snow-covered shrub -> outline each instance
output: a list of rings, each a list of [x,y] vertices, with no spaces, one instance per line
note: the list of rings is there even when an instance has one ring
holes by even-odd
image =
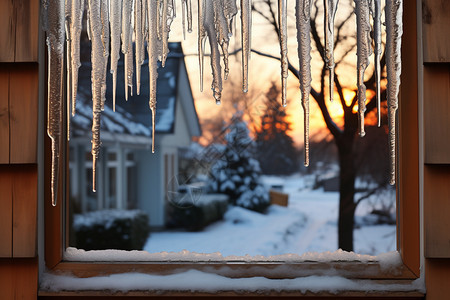
[[[169,202],[168,211],[168,218],[167,227],[180,227],[192,231],[197,231],[202,229],[208,225],[223,218],[223,216],[227,210],[228,206],[228,196],[221,194],[203,194],[195,201],[180,201],[176,203]]]
[[[122,249],[120,250],[142,250],[148,237],[150,232],[149,221],[147,214],[139,210],[101,210],[82,214],[74,214],[73,227],[75,238],[75,244],[71,245],[80,249],[89,250]]]
[[[239,116],[234,118],[225,137],[226,142],[226,146],[222,156],[212,165],[210,174],[211,176],[210,186],[211,190],[217,193],[224,193],[228,195],[231,204],[261,212],[265,210],[270,204],[268,192],[260,181],[261,171],[259,162],[252,157],[251,149],[253,142],[249,135],[249,131],[245,122]]]

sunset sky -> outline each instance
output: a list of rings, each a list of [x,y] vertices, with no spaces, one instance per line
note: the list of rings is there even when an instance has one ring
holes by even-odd
[[[204,79],[204,92],[200,93],[199,82],[199,71],[197,51],[197,3],[193,0],[193,33],[186,33],[186,41],[182,36],[182,27],[181,8],[177,9],[178,14],[172,25],[170,41],[182,41],[189,76],[198,114],[201,122],[220,113],[227,105],[216,105],[210,88],[212,79],[209,58],[205,56]],[[281,85],[280,72],[280,62],[273,59],[262,57],[252,52],[249,70],[249,96],[241,101],[251,101],[252,106],[261,107],[265,99],[261,96],[266,92],[273,81]],[[288,103],[286,108],[289,119],[292,123],[292,131],[291,135],[299,146],[303,145],[303,110],[300,103],[299,82],[293,75],[289,73],[288,82]],[[271,26],[253,11],[252,48],[279,57],[280,50],[277,37]],[[246,97],[241,91],[236,91],[241,85],[242,80],[241,61],[241,52],[230,57],[230,75],[228,81],[224,81],[224,87],[222,103],[229,101],[227,94],[233,94],[233,97]],[[346,60],[336,71],[343,85],[349,87],[344,93],[346,100],[350,101],[355,93],[351,90],[356,88],[356,51],[351,51]],[[296,3],[290,0],[288,23],[288,54],[292,64],[298,67],[297,44],[294,13]],[[325,126],[318,107],[311,96],[310,105],[310,125],[311,135],[323,130]],[[312,65],[313,87],[318,88],[322,63],[313,46]],[[240,11],[236,16],[237,23],[235,27],[236,31],[231,39],[229,53],[240,48]],[[352,8],[352,1],[340,1],[336,18],[336,22],[346,17]],[[335,101],[327,104],[333,117],[342,116],[342,109],[336,94]],[[348,39],[349,43],[354,43],[355,27],[354,17],[347,23]],[[348,46],[336,47],[335,54],[336,58]],[[339,118],[334,118],[337,124],[341,124]],[[319,11],[319,22],[323,13]],[[368,69],[368,73],[373,69],[372,65]],[[208,52],[209,46],[208,41],[206,47]],[[236,89],[231,93],[227,90]]]

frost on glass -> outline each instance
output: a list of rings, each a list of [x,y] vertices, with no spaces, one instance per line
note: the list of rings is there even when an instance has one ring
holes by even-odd
[[[279,39],[280,41],[281,67],[282,91],[282,105],[285,106],[287,105],[287,88],[288,66],[288,60],[287,37],[288,39],[287,30],[287,0],[278,0],[278,18],[280,33]]]
[[[48,0],[46,3],[46,15],[47,35],[46,42],[48,49],[48,100],[47,133],[51,140],[52,159],[51,168],[51,185],[52,205],[56,207],[57,199],[58,174],[60,159],[62,127],[63,102],[63,85],[64,77],[63,73],[64,61],[64,42],[65,20],[65,5],[64,1],[54,0]]]
[[[304,113],[304,165],[309,166],[309,98],[310,94],[312,77],[311,74],[311,49],[310,24],[311,0],[297,0],[296,5],[296,19],[298,48],[299,66],[299,77],[301,96],[301,101]]]
[[[364,83],[364,73],[369,64],[369,57],[372,51],[370,33],[371,29],[370,20],[370,15],[369,0],[355,0],[356,7],[355,11],[357,23],[357,84],[358,90],[357,94],[358,100],[358,112],[359,134],[361,137],[365,136],[364,119],[366,108],[366,87]]]
[[[334,60],[334,22],[339,0],[324,0],[324,27],[325,47],[325,51],[324,55],[327,69],[329,70],[329,93],[330,101],[334,100],[333,99],[334,87],[334,69],[335,65]]]
[[[385,9],[386,21],[386,26],[387,30],[386,35],[386,57],[387,79],[388,80],[387,87],[388,123],[389,121],[389,143],[390,169],[390,183],[395,184],[396,134],[396,113],[398,106],[398,96],[400,83],[401,67],[401,37],[403,32],[402,23],[403,4],[402,0],[387,0]]]

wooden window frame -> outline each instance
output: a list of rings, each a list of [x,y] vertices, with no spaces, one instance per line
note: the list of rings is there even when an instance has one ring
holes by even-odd
[[[66,242],[63,221],[68,205],[63,205],[61,200],[56,207],[51,207],[50,194],[50,150],[49,139],[45,138],[44,196],[45,232],[45,263],[50,272],[68,272],[77,277],[87,277],[117,273],[138,272],[149,274],[171,274],[190,269],[195,269],[224,274],[226,269],[227,277],[243,277],[262,276],[275,279],[326,274],[330,270],[336,270],[338,274],[350,279],[370,279],[388,283],[399,282],[406,283],[420,277],[420,229],[419,196],[419,129],[418,94],[417,1],[404,1],[404,25],[402,58],[403,62],[402,81],[400,97],[398,146],[397,164],[399,172],[397,187],[397,248],[403,263],[397,270],[384,271],[378,262],[336,262],[322,263],[316,262],[290,263],[290,272],[280,271],[285,264],[281,262],[247,264],[228,262],[121,262],[69,262],[63,260],[63,249]],[[368,294],[380,297],[404,296],[418,299],[424,297],[419,293],[384,293]],[[106,291],[102,292],[84,291],[86,292],[66,292],[57,295],[77,296],[88,295],[112,295]],[[153,295],[150,291],[137,291],[126,293],[114,293],[114,295],[136,296]],[[337,295],[342,297],[367,296],[368,292],[360,293],[350,291]],[[63,177],[60,182],[58,199],[63,199]],[[286,293],[281,292],[275,295],[306,295],[299,291]],[[164,295],[178,296],[185,293],[167,291]],[[314,294],[309,293],[305,296],[318,297],[330,295],[325,293]],[[48,292],[40,292],[40,296],[51,296],[56,294]],[[243,295],[240,293],[228,292],[224,295]],[[199,297],[203,293],[193,293]]]

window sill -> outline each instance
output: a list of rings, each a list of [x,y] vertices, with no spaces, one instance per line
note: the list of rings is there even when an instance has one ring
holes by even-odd
[[[158,275],[143,273],[138,268],[129,273],[119,273],[93,277],[76,277],[65,275],[55,275],[55,272],[43,274],[41,278],[41,289],[38,296],[174,296],[209,296],[213,295],[228,296],[254,296],[258,295],[271,296],[345,297],[401,297],[411,299],[418,299],[424,297],[424,279],[351,279],[334,275],[326,275],[303,276],[292,278],[276,279],[263,276],[251,276],[241,269],[241,277],[224,276],[209,272],[190,269],[186,269],[178,270],[166,275]],[[124,267],[121,263],[112,265]],[[259,266],[260,270],[265,266]],[[246,271],[250,268],[245,266]]]

